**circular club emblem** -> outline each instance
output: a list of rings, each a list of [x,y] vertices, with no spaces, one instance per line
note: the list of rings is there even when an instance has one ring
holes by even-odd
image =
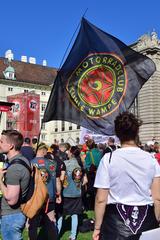
[[[67,85],[67,91],[69,95],[71,102],[81,111],[85,113],[88,117],[93,118],[97,118],[108,115],[117,109],[125,94],[127,83],[127,77],[124,65],[121,59],[117,55],[110,53],[95,53],[87,56],[80,64],[72,74],[69,78]]]
[[[43,182],[45,183],[49,181],[49,174],[47,170],[48,169],[42,168],[40,168],[40,171]]]
[[[77,168],[74,169],[72,173],[72,179],[77,183],[79,183],[81,181],[82,175],[82,169],[77,167]]]

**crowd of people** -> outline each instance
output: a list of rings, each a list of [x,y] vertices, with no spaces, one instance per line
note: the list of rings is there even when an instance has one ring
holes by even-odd
[[[69,239],[74,240],[77,238],[79,222],[79,216],[82,216],[83,212],[89,210],[95,210],[95,222],[93,234],[93,240],[121,240],[125,239],[136,240],[140,238],[142,232],[158,227],[160,218],[160,165],[160,152],[159,143],[154,139],[143,146],[140,142],[138,136],[141,123],[132,113],[124,112],[117,117],[115,121],[115,132],[121,143],[117,145],[113,137],[109,137],[106,144],[96,144],[92,138],[88,137],[83,145],[71,146],[69,143],[53,144],[49,146],[42,142],[37,144],[36,139],[24,138],[21,133],[15,130],[4,130],[1,135],[0,142],[0,160],[3,164],[0,170],[1,212],[1,232],[3,240],[18,240],[22,239],[22,233],[25,226],[28,228],[28,236],[30,240],[41,239],[42,233],[45,239],[51,240],[60,238],[64,224],[65,216],[71,216],[71,230]],[[45,204],[37,215],[31,219],[27,220],[25,215],[21,212],[20,205],[28,192],[30,177],[29,171],[22,165],[18,164],[10,164],[15,159],[20,159],[30,166],[33,164],[40,170],[43,180],[46,184],[49,196],[49,201]],[[40,225],[43,233],[39,229]]]

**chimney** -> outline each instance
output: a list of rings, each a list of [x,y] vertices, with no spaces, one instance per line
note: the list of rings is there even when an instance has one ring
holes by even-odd
[[[21,61],[23,62],[27,62],[27,56],[21,56]]]
[[[36,64],[36,58],[32,57],[29,57],[29,63],[34,64]]]
[[[10,61],[14,59],[14,54],[13,56],[12,49],[11,51],[10,49],[6,51],[5,54],[5,58],[6,58]]]
[[[47,61],[44,59],[42,63],[43,66],[47,66]]]

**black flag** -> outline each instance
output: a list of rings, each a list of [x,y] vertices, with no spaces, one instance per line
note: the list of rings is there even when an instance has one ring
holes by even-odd
[[[53,120],[62,120],[72,122],[98,133],[106,135],[114,135],[114,119],[119,113],[129,109],[142,86],[156,70],[154,62],[149,58],[135,51],[116,38],[101,30],[89,22],[83,17],[78,35],[68,56],[60,71],[59,71],[54,83],[44,116],[43,122],[47,122]]]

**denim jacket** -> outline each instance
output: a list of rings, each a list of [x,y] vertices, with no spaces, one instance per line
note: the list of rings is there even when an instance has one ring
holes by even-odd
[[[74,158],[69,160],[64,161],[64,162],[66,166],[66,173],[63,188],[64,186],[63,192],[63,196],[66,197],[70,198],[81,197],[81,181],[80,183],[76,183],[73,179],[72,174],[73,174],[73,170],[76,168],[81,168],[78,163],[76,159]]]
[[[39,168],[41,172],[41,174],[45,179],[44,183],[45,181],[48,190],[49,196],[49,200],[51,201],[55,201],[56,195],[55,197],[56,189],[56,171],[57,165],[55,161],[53,159],[52,161],[48,159],[41,157],[35,157],[31,162],[31,163]]]

